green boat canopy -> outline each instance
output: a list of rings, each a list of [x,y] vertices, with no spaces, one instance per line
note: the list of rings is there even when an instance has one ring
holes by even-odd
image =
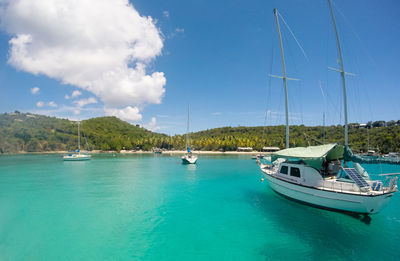
[[[278,151],[271,154],[271,160],[272,162],[279,158],[292,159],[298,159],[304,162],[308,165],[319,170],[322,166],[323,162],[327,160],[339,160],[343,158],[344,150],[344,146],[334,143],[336,144],[329,144],[316,146],[302,147],[291,148]]]

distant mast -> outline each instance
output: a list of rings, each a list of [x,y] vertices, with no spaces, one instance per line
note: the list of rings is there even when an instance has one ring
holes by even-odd
[[[282,64],[283,75],[282,77],[284,86],[285,96],[285,101],[286,119],[286,148],[289,148],[289,120],[288,103],[288,99],[287,82],[285,64],[283,46],[280,29],[277,8],[273,10],[275,16],[277,27],[278,35],[279,39],[281,56]]]
[[[187,121],[187,125],[186,140],[186,149],[189,153],[189,123],[190,117],[189,119],[190,111],[190,104],[188,104],[188,108]]]
[[[78,121],[78,152],[80,155],[80,121]]]
[[[331,17],[334,30],[336,39],[338,53],[340,66],[340,71],[342,82],[343,92],[344,104],[344,108],[345,128],[345,146],[348,146],[348,121],[347,102],[347,98],[345,82],[345,74],[341,50],[338,33],[337,30],[334,16],[330,0],[328,0],[328,3]]]

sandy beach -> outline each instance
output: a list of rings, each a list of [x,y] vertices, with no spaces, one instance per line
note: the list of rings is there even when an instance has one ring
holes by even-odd
[[[192,151],[193,154],[200,155],[252,155],[261,154],[268,155],[272,152],[265,152],[253,151],[249,152],[229,151],[224,152],[220,151]],[[132,150],[110,151],[93,150],[88,152],[90,154],[152,154],[153,152],[152,151]],[[3,153],[4,155],[9,154],[70,154],[75,152],[63,151],[54,151],[34,152],[30,152],[20,151],[22,152],[12,153]],[[184,150],[166,150],[161,152],[164,154],[169,155],[169,154],[174,155],[184,154],[187,152]]]

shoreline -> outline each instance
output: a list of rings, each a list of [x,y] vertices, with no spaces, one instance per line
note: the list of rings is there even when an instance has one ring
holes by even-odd
[[[272,153],[270,152],[265,152],[253,151],[249,152],[231,151],[224,151],[226,152],[218,151],[192,151],[193,154],[198,155],[250,155],[263,154],[268,155]],[[134,151],[122,150],[118,152],[119,151],[106,151],[94,150],[87,153],[90,154],[157,154],[150,151]],[[24,152],[8,153],[4,153],[0,154],[1,155],[5,155],[40,154],[70,154],[74,152],[62,151],[47,151],[45,152]],[[162,154],[171,155],[182,155],[186,153],[186,151],[184,150],[170,150],[166,151],[162,151]]]

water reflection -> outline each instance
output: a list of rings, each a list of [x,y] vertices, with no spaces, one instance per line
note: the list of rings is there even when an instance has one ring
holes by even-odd
[[[189,171],[196,171],[197,167],[197,164],[186,164],[186,169]]]
[[[368,216],[346,213],[336,212],[324,210],[301,204],[284,198],[278,195],[270,188],[265,188],[265,191],[248,191],[246,196],[248,201],[264,215],[277,231],[276,233],[281,233],[284,235],[276,235],[280,238],[289,238],[282,242],[280,247],[285,248],[292,248],[294,251],[303,252],[299,255],[304,259],[311,259],[319,260],[331,257],[344,257],[351,260],[374,250],[371,249],[387,244],[391,244],[385,224],[378,221],[376,225],[370,225],[372,218]],[[268,258],[278,254],[267,243],[261,253]],[[355,244],[350,247],[345,242],[364,242],[361,244]]]

